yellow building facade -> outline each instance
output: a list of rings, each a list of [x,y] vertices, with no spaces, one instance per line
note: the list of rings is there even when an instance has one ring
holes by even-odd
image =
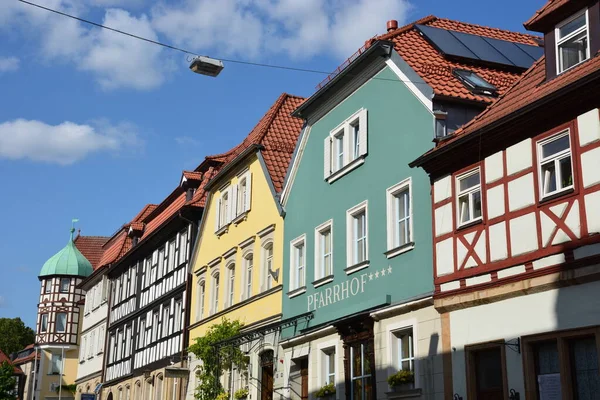
[[[199,239],[192,261],[192,279],[190,344],[203,335],[211,325],[220,323],[223,318],[243,322],[245,332],[253,331],[281,320],[283,269],[283,218],[277,195],[281,189],[285,173],[301,128],[301,123],[289,115],[302,99],[284,94],[278,100],[242,144],[227,153],[227,162],[207,186],[209,193],[200,228]],[[241,388],[248,388],[251,399],[272,398],[275,382],[276,362],[279,351],[278,336],[272,333],[243,345],[242,349],[250,358],[248,377],[235,376],[224,384],[232,399],[235,391]],[[268,144],[275,139],[288,143],[287,152],[275,155]],[[193,371],[201,360],[192,360],[190,364],[191,377],[188,398],[192,399],[198,382],[193,379]]]

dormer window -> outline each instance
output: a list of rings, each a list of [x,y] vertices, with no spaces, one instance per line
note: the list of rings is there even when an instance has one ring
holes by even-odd
[[[488,82],[476,73],[472,71],[459,69],[454,69],[453,71],[454,75],[458,77],[471,91],[478,94],[482,94],[492,96],[496,96],[498,89],[493,85]]]
[[[588,59],[590,54],[588,32],[588,11],[586,10],[563,22],[556,27],[557,65],[557,70],[559,74]]]
[[[195,192],[195,189],[191,187],[186,190],[186,201],[188,201],[192,200],[193,196]]]

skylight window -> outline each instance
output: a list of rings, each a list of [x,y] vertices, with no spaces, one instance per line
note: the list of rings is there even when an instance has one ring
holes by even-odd
[[[485,80],[473,71],[458,69],[453,70],[454,75],[458,77],[469,89],[475,93],[479,94],[483,94],[492,96],[496,96],[498,90],[496,87]]]

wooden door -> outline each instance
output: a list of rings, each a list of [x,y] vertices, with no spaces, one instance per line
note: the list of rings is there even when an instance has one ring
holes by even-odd
[[[493,344],[471,349],[467,349],[468,355],[468,379],[470,398],[474,398],[480,400],[503,400],[507,398],[506,393],[505,357],[502,345]]]
[[[273,366],[273,351],[266,351],[261,357],[261,400],[273,400],[273,375],[274,371]]]
[[[301,372],[301,400],[308,400],[308,359],[303,359],[300,364]]]

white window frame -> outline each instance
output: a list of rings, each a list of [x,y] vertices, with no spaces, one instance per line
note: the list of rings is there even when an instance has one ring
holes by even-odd
[[[61,373],[62,365],[62,356],[59,354],[52,354],[50,362],[50,370],[49,374],[52,375],[58,375]]]
[[[206,291],[206,280],[204,274],[202,274],[198,277],[197,286],[197,291],[198,297],[196,301],[196,322],[202,319],[204,315],[206,300],[205,301]]]
[[[364,163],[365,158],[367,154],[367,144],[368,130],[367,109],[361,108],[333,129],[325,139],[324,148],[324,178],[328,183],[332,183],[338,179]],[[354,126],[359,125],[358,136],[356,136]],[[342,158],[341,163],[339,158],[341,154]],[[358,138],[358,149],[356,146]]]
[[[572,190],[574,187],[574,173],[573,162],[572,141],[569,128],[537,142],[537,162],[540,199],[543,200],[546,198],[554,196],[560,193]],[[569,146],[567,150],[564,150],[549,157],[543,158],[543,146],[560,139],[567,136],[569,140]],[[544,189],[545,183],[542,166],[550,162],[554,162],[555,170],[556,190],[555,190],[546,194]],[[570,165],[571,169],[571,174],[573,179],[572,184],[559,189],[558,187],[561,180],[560,160],[569,157],[571,161]]]
[[[62,293],[69,293],[70,285],[71,283],[71,279],[69,278],[60,278],[60,283],[59,292]],[[63,282],[67,282],[67,286],[66,290],[63,290]]]
[[[468,225],[483,219],[483,214],[484,206],[482,194],[483,194],[481,182],[482,177],[480,168],[478,167],[463,173],[455,177],[456,187],[456,195],[455,193],[457,225],[459,227]],[[469,211],[471,218],[463,223],[461,220],[460,197],[465,195],[469,195]],[[476,174],[479,174],[479,184],[467,189],[463,191],[460,190],[460,181]],[[479,217],[473,218],[474,212],[474,208],[473,194],[479,190],[481,201],[481,214]]]
[[[251,250],[243,254],[243,272],[244,280],[242,284],[243,286],[243,290],[241,290],[241,299],[242,301],[252,297],[253,292],[252,288],[254,279],[254,254]]]
[[[97,354],[102,354],[104,351],[105,330],[105,329],[104,325],[99,328],[98,342],[97,349]]]
[[[327,382],[328,376],[327,352],[329,351],[333,351],[335,355],[335,359],[334,366],[335,370],[333,373],[333,382],[336,387],[337,385],[340,374],[340,365],[339,361],[340,357],[340,347],[338,339],[332,339],[318,344],[317,347],[316,358],[318,377],[318,387],[324,386]]]
[[[297,295],[306,291],[306,258],[307,254],[306,245],[306,234],[301,235],[290,242],[290,259],[291,271],[289,279],[290,291],[299,291],[293,295]],[[303,265],[299,265],[299,259],[298,254],[299,246],[302,246]]]
[[[48,330],[49,313],[42,313],[40,319],[40,333],[46,333]],[[45,322],[44,324],[44,320],[45,318]]]
[[[238,181],[236,185],[236,211],[234,215],[237,217],[242,215],[249,211],[251,207],[252,183],[252,175],[250,171],[245,171],[244,173],[238,176]],[[245,191],[242,185],[243,182],[245,185]]]
[[[314,273],[315,281],[319,281],[316,285],[313,281],[313,284],[317,287],[333,280],[334,268],[334,255],[333,246],[334,242],[333,233],[333,220],[331,219],[315,228],[315,250],[314,254],[315,258],[315,271]],[[323,247],[322,241],[323,233],[329,229],[330,241],[330,250],[329,254],[330,260],[330,266],[331,270],[329,274],[326,274],[325,267],[323,262],[326,256],[323,252],[322,245]],[[325,280],[322,283],[321,280]]]
[[[235,271],[236,265],[234,261],[228,263],[226,267],[227,273],[227,290],[226,307],[230,307],[234,304],[235,300],[234,296],[235,292]]]
[[[404,332],[408,330],[412,330],[413,346],[412,348],[413,352],[412,356],[414,377],[414,387],[419,388],[421,383],[420,380],[420,364],[418,356],[418,322],[415,318],[406,320],[391,324],[386,328],[388,344],[387,346],[388,366],[388,376],[394,374],[400,370],[401,363],[398,352],[400,343],[397,334]]]
[[[215,200],[216,205],[215,224],[215,232],[218,234],[222,233],[226,228],[232,221],[234,213],[236,200],[234,196],[234,191],[231,185],[228,184],[227,186],[222,188],[218,196]],[[225,195],[227,200],[227,205],[224,204]]]
[[[265,291],[271,289],[273,284],[273,280],[269,272],[269,268],[273,272],[274,250],[274,240],[270,239],[264,242],[261,247],[261,253],[262,274],[261,291]],[[268,257],[269,247],[272,255]]]
[[[368,201],[366,200],[346,211],[346,248],[347,252],[346,257],[346,262],[347,266],[346,271],[347,274],[353,273],[369,266],[369,231],[368,224],[369,220],[368,215]],[[364,214],[365,221],[364,232],[357,232],[357,216],[363,214]],[[358,260],[358,252],[359,240],[362,240],[364,244],[364,260]]]
[[[81,363],[85,362],[86,358],[85,354],[87,349],[87,336],[83,335],[81,339],[81,346],[79,350],[79,359],[80,363]]]
[[[386,254],[387,258],[391,258],[404,252],[414,248],[414,234],[413,211],[413,202],[412,179],[413,178],[409,177],[386,190],[386,207],[387,215],[386,219],[387,225],[387,250]],[[399,227],[400,219],[397,213],[396,205],[397,195],[407,190],[408,192],[408,214],[403,220],[409,222],[405,225],[408,227],[408,242],[401,244],[395,242],[395,239],[400,237],[399,232]]]
[[[590,33],[589,12],[587,8],[580,11],[556,25],[555,30],[555,44],[556,66],[557,75],[561,74],[577,66],[591,57]],[[562,70],[561,59],[560,46],[566,42],[585,31],[587,44],[586,53],[586,57],[578,63],[566,69]],[[585,15],[585,26],[571,33],[564,37],[559,39],[560,29],[567,24],[582,16]]]
[[[46,279],[44,283],[44,292],[45,294],[53,292],[52,291],[52,286],[53,280],[51,277],[50,279]]]
[[[58,333],[65,333],[67,332],[68,320],[68,313],[64,312],[58,312],[56,313],[55,314],[55,332]],[[58,319],[59,315],[63,315],[65,316],[64,323],[64,330],[58,330]]]
[[[211,275],[212,282],[211,283],[211,315],[218,313],[219,301],[219,293],[221,281],[220,271],[217,271]]]

